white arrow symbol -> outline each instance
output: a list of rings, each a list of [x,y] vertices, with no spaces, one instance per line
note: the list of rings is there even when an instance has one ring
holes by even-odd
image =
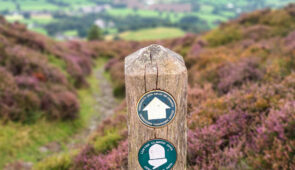
[[[167,109],[171,108],[159,99],[156,96],[143,110],[143,111],[147,111],[148,113],[148,120],[161,119],[165,119],[167,117],[166,114],[166,109]]]

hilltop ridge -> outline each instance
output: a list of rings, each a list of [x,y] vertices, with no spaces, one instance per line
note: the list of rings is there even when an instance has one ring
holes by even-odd
[[[295,169],[294,140],[294,134],[291,129],[295,128],[294,124],[295,118],[294,107],[295,93],[294,88],[295,76],[294,72],[295,42],[295,5],[289,5],[283,9],[277,10],[266,9],[247,14],[222,25],[216,29],[200,35],[189,35],[176,39],[145,43],[158,43],[175,51],[183,56],[189,73],[189,101],[188,124],[189,128],[188,145],[188,159],[189,167],[193,169]],[[118,108],[117,115],[106,120],[103,125],[98,127],[98,131],[83,150],[74,158],[72,167],[84,167],[90,169],[114,169],[127,168],[127,132],[125,112],[125,102]],[[123,60],[126,55],[115,54],[115,58],[110,60],[106,67],[110,73],[115,86],[115,93],[124,95],[124,89]],[[132,48],[124,48],[125,51],[133,52]],[[102,141],[111,145],[101,145]]]

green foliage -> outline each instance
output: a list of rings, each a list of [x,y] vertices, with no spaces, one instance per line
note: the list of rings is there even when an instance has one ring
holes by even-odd
[[[53,55],[48,55],[48,61],[52,64],[58,68],[60,68],[65,74],[67,67],[67,66],[64,60],[61,59]]]
[[[201,19],[197,16],[185,16],[181,18],[178,24],[181,29],[186,31],[188,32],[192,32],[196,33],[208,30],[209,28],[209,26],[206,19]]]
[[[39,162],[34,166],[33,170],[69,170],[72,165],[72,160],[74,156],[75,156],[77,152],[73,152],[75,153],[64,153],[51,156]]]
[[[120,98],[124,98],[125,94],[125,85],[121,86],[123,85],[117,84],[119,85],[113,85],[113,93],[116,97]]]
[[[49,63],[56,67],[58,69],[66,76],[68,81],[69,81],[73,86],[75,81],[74,79],[69,73],[67,70],[67,65],[65,61],[53,55],[48,55],[48,59]]]
[[[224,45],[238,40],[242,39],[242,34],[238,27],[234,26],[227,26],[229,27],[221,28],[223,27],[214,30],[208,33],[205,37],[205,39],[209,42],[210,46],[215,46]]]
[[[87,38],[89,41],[98,40],[102,40],[103,38],[102,32],[100,28],[98,26],[94,25],[89,29],[89,30]]]
[[[111,149],[116,147],[118,144],[118,143],[122,138],[122,137],[118,132],[118,130],[114,129],[110,129],[109,131],[108,129],[104,136],[98,137],[96,139],[94,143],[94,147],[96,151],[103,153],[104,153],[111,150]]]
[[[0,133],[0,158],[1,156],[0,165],[0,170],[6,164],[13,161],[18,160],[24,160],[32,162],[36,162],[43,158],[47,156],[48,153],[40,153],[39,148],[53,141],[61,142],[68,138],[78,131],[82,126],[82,121],[66,122],[48,122],[44,120],[40,120],[33,124],[23,126],[23,124],[15,123],[10,122],[4,125],[0,125],[1,130]]]

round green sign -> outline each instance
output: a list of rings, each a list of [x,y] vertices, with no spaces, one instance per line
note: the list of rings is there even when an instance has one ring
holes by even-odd
[[[176,104],[174,98],[168,93],[164,91],[160,90],[154,90],[144,94],[139,101],[137,105],[137,113],[139,118],[142,123],[150,127],[160,127],[164,126],[168,124],[174,119],[176,111]]]
[[[177,155],[175,147],[169,142],[165,140],[161,139],[155,139],[147,142],[141,147],[138,153],[138,159],[139,163],[144,170],[155,170],[153,169],[162,170],[167,170],[171,169],[174,165],[176,161],[177,157]]]

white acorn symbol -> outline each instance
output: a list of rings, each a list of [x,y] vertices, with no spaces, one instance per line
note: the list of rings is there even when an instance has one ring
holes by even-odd
[[[150,160],[147,162],[154,167],[152,168],[155,169],[159,167],[167,162],[167,160],[165,156],[165,151],[164,147],[158,144],[154,144],[154,145],[150,147],[149,152],[149,154]]]

